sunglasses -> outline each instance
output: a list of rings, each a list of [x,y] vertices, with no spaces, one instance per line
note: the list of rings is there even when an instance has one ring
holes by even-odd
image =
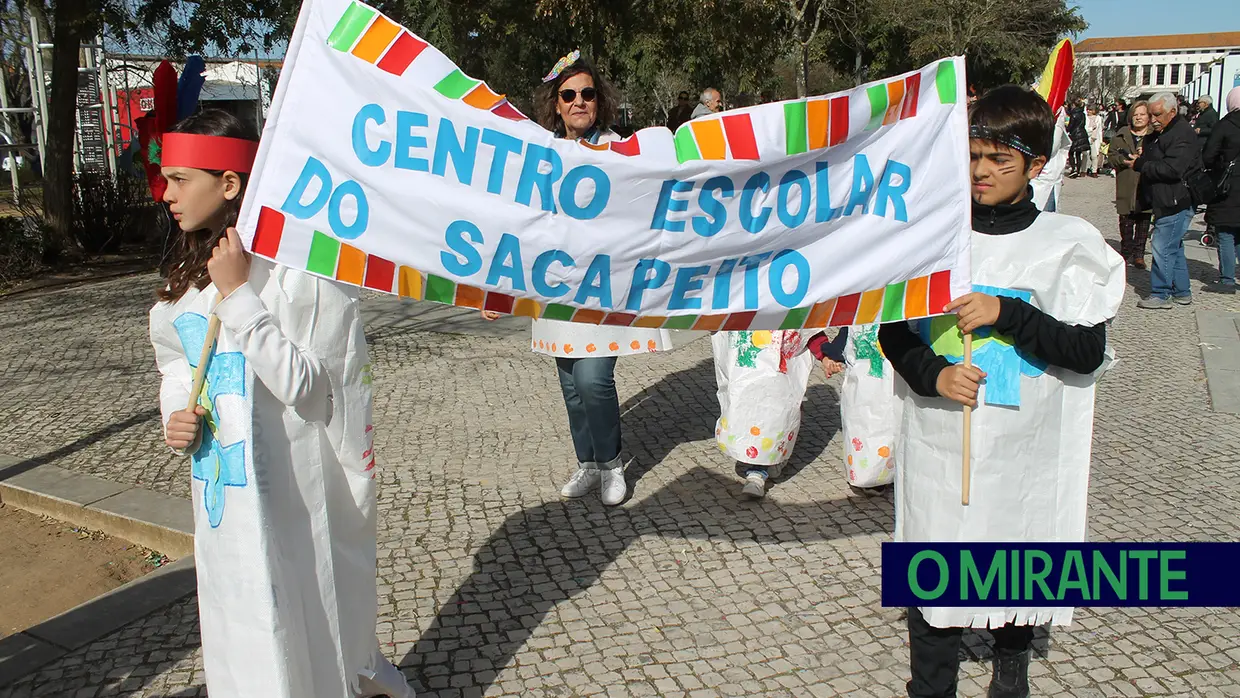
[[[567,104],[574,102],[578,94],[578,90],[568,89],[564,89],[559,92],[560,99]],[[597,94],[597,90],[591,86],[580,90],[580,95],[585,102],[593,102],[596,98]]]

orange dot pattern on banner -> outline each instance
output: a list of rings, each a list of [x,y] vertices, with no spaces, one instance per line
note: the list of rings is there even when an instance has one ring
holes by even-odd
[[[883,458],[887,458],[890,454],[890,448],[886,446],[882,446],[877,451],[878,455]]]
[[[592,353],[596,351],[597,349],[596,345],[592,343],[591,343],[586,346],[586,350],[588,353]]]
[[[573,348],[571,344],[565,344],[563,348],[565,353],[570,354],[574,352]]]
[[[553,352],[556,352],[557,350],[557,345],[556,343],[552,343],[551,345],[551,349],[549,349]]]
[[[654,340],[648,340],[648,350],[652,352],[657,350],[657,342]]]
[[[750,432],[753,436],[759,436],[761,433],[760,427],[755,426],[751,427]]]
[[[640,349],[640,341],[636,340],[633,340],[630,344],[631,349],[636,350]]]
[[[616,342],[611,342],[609,345],[609,349],[612,351],[617,351],[619,348],[619,344]]]

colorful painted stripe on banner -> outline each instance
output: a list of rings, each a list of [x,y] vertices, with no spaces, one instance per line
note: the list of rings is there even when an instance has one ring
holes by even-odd
[[[282,212],[262,206],[252,247],[253,253],[342,282],[408,298],[520,316],[614,326],[717,331],[747,330],[756,316],[755,312],[664,317],[586,309],[555,303],[542,304],[537,301],[481,289],[411,268],[365,252],[320,231],[313,231],[308,255],[301,261],[278,257],[287,220]],[[789,309],[779,329],[817,328],[913,319],[940,313],[951,298],[951,271],[941,271],[929,275],[891,284],[885,287],[828,300],[811,306]]]
[[[837,145],[846,140],[849,134],[849,97],[843,96],[830,99],[818,99],[802,100],[785,103],[784,110],[786,137],[786,154],[793,155]]]
[[[351,53],[356,57],[394,75],[402,75],[428,45],[371,8],[355,3],[349,6],[328,37],[328,44],[338,51]]]
[[[689,121],[678,128],[674,137],[674,143],[679,163],[695,160],[760,160],[753,124],[749,113],[739,113],[713,118]]]
[[[504,96],[493,91],[484,82],[465,75],[460,69],[456,68],[434,85],[435,91],[449,99],[458,100],[478,109],[490,112],[507,119],[517,121],[525,120],[528,118],[508,102]]]

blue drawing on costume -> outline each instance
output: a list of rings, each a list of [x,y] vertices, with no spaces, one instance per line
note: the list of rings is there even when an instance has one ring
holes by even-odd
[[[984,327],[973,331],[972,363],[987,374],[980,402],[989,405],[1016,407],[1020,405],[1020,376],[1036,377],[1043,374],[1049,364],[1016,348],[1009,336],[993,333],[992,327]],[[952,363],[963,362],[963,337],[957,328],[955,316],[948,315],[921,320],[918,325],[921,338],[939,354]],[[1010,297],[1029,302],[1032,296],[1031,292],[975,284],[972,291],[998,297]]]
[[[225,500],[225,487],[244,487],[247,483],[244,440],[222,446],[215,437],[220,417],[215,407],[219,395],[236,395],[244,397],[246,393],[245,358],[240,352],[217,353],[214,346],[199,402],[208,412],[199,449],[192,455],[192,477],[205,483],[203,500],[211,528],[218,527],[222,522]],[[198,313],[185,313],[176,318],[173,324],[191,367],[196,369],[206,337],[208,320]]]

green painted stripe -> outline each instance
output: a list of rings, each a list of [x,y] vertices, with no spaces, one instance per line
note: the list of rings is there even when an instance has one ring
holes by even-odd
[[[808,152],[807,102],[803,100],[784,104],[784,109],[786,136],[786,154],[793,155]]]
[[[427,274],[424,295],[424,300],[447,304],[453,304],[455,300],[456,285],[453,281],[440,277],[431,274]]]
[[[906,284],[905,281],[888,285],[885,290],[881,315],[881,322],[889,322],[897,320],[904,319],[904,300]]]
[[[679,163],[683,163],[693,160],[699,160],[701,157],[689,125],[686,124],[679,128],[674,137],[674,143]]]
[[[372,9],[354,2],[346,11],[328,37],[328,44],[334,49],[345,52],[351,49],[377,12]]]
[[[887,110],[888,104],[888,93],[886,84],[879,84],[871,87],[867,89],[867,95],[869,100],[871,111],[871,115],[870,120],[867,125],[866,130],[872,130],[881,126]]]
[[[450,99],[460,99],[466,95],[480,83],[481,81],[470,78],[457,69],[440,81],[434,88],[437,92]]]
[[[665,329],[691,329],[698,320],[698,316],[694,315],[676,316],[668,318],[662,327]]]
[[[938,94],[941,103],[946,104],[954,104],[958,102],[957,93],[957,79],[955,65],[952,60],[944,60],[938,64],[935,81]]]
[[[309,255],[306,266],[308,271],[334,278],[338,261],[340,246],[340,242],[334,238],[315,230],[313,234]]]
[[[811,309],[810,307],[804,307],[802,308],[794,308],[788,312],[783,323],[780,327],[781,330],[787,330],[798,329],[804,326]]]
[[[571,306],[560,304],[552,303],[547,305],[542,318],[551,320],[570,321],[575,313],[577,309]]]

